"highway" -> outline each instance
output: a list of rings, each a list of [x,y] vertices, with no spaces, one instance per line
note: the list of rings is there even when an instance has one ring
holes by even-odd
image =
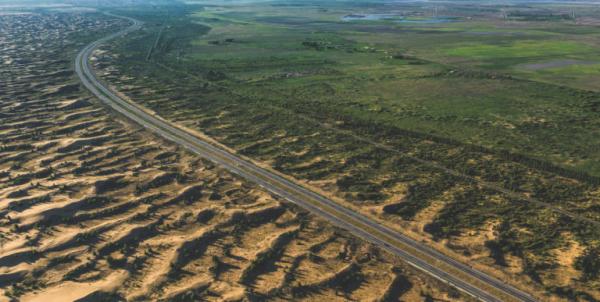
[[[173,142],[202,157],[210,160],[235,174],[257,184],[273,194],[310,212],[327,220],[334,225],[347,230],[358,237],[377,245],[402,259],[412,266],[436,278],[481,301],[537,301],[531,295],[443,254],[424,244],[396,231],[390,229],[367,217],[341,205],[298,184],[272,171],[260,167],[249,161],[229,152],[177,127],[165,119],[149,113],[138,105],[123,99],[98,79],[89,63],[93,51],[100,45],[112,39],[125,35],[141,28],[142,22],[129,18],[125,18],[133,23],[130,27],[91,43],[78,53],[75,63],[75,70],[83,85],[103,103],[120,114],[166,140]]]

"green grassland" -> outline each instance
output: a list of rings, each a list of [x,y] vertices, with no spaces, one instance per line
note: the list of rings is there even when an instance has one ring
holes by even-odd
[[[572,54],[593,52],[594,48],[584,44],[562,41],[516,41],[507,45],[500,45],[478,44],[462,46],[457,47],[447,50],[447,54],[451,56],[466,57],[478,60],[488,60],[500,58],[523,58],[557,56],[562,56]]]
[[[419,23],[401,23],[388,20],[342,21],[342,17],[349,14],[390,13],[390,9],[374,1],[320,3],[304,1],[257,4],[220,4],[172,8],[168,13],[151,11],[121,12],[147,21],[145,28],[108,47],[117,56],[109,60],[122,75],[134,77],[107,80],[145,88],[124,91],[131,97],[172,120],[200,130],[245,155],[270,163],[275,169],[303,180],[325,183],[325,188],[358,206],[381,206],[383,219],[411,221],[437,202],[444,205],[423,230],[436,240],[451,239],[495,221],[497,236],[484,243],[494,261],[483,264],[506,270],[511,255],[522,259],[522,275],[548,293],[587,301],[597,301],[598,276],[597,272],[600,231],[591,221],[600,221],[600,93],[593,91],[597,67],[598,31],[590,25],[574,25],[572,20],[551,13],[514,9],[513,19],[503,20],[498,7],[473,8],[466,6],[447,7],[443,12],[459,18],[451,22],[429,23],[431,8],[413,3],[391,9]],[[567,233],[585,250],[572,264],[581,275],[566,284],[556,281],[561,268],[555,251],[572,245]],[[532,69],[526,65],[564,60],[587,62]],[[522,195],[520,199],[485,184],[490,183]],[[545,202],[549,207],[529,202],[528,197]],[[468,248],[454,247],[457,252],[472,253]]]
[[[472,71],[470,61],[478,61],[477,65],[507,64],[505,69],[529,62],[534,58],[558,58],[588,53],[593,57],[595,46],[576,41],[564,41],[564,36],[535,41],[526,35],[523,40],[510,36],[503,42],[495,38],[492,45],[484,41],[467,42],[452,32],[423,33],[421,26],[410,26],[350,24],[335,22],[329,10],[321,15],[318,8],[302,8],[302,12],[277,9],[260,9],[246,7],[233,11],[206,10],[194,13],[191,17],[195,22],[212,28],[207,35],[202,36],[203,29],[196,29],[197,35],[183,51],[168,51],[160,60],[172,60],[177,57],[178,70],[186,69],[191,72],[211,70],[222,77],[236,93],[254,96],[273,105],[288,108],[321,107],[317,112],[332,110],[359,120],[376,120],[389,126],[422,132],[495,149],[501,149],[549,161],[557,165],[600,176],[600,155],[597,151],[599,145],[592,140],[599,134],[596,126],[599,121],[589,109],[595,107],[594,96],[579,90],[497,76],[493,67]],[[391,26],[398,41],[361,41],[363,35],[377,36],[363,31],[372,27],[376,30],[382,26]],[[438,44],[422,55],[420,49],[409,44],[425,39]],[[569,73],[587,76],[596,70],[590,65],[585,73],[581,67],[569,66]],[[330,85],[331,93],[324,95],[312,89],[320,83]],[[537,70],[533,77],[550,77],[558,72],[551,70]],[[468,58],[468,63],[451,65],[447,61],[457,58]],[[450,59],[435,58],[440,53]],[[455,42],[444,45],[445,39]],[[405,46],[404,40],[413,40]]]

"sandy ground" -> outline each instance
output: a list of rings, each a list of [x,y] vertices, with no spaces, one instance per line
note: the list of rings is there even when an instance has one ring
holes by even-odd
[[[7,88],[0,96],[0,251],[0,301],[122,301],[228,301],[255,300],[412,301],[436,299],[445,301],[466,299],[444,285],[411,269],[399,260],[300,210],[282,203],[259,188],[152,136],[132,125],[123,122],[100,106],[79,87],[70,70],[70,57],[59,59],[64,54],[57,41],[66,41],[49,35],[43,51],[28,48],[29,37],[51,24],[65,32],[75,30],[65,25],[91,16],[79,15],[64,22],[55,22],[61,17],[50,15],[0,16],[0,24],[19,24],[5,29],[12,34],[1,40],[2,46],[13,46],[9,55],[14,63],[1,66],[0,72]],[[78,30],[103,30],[112,23],[82,23]],[[68,44],[63,46],[75,50],[76,45]]]

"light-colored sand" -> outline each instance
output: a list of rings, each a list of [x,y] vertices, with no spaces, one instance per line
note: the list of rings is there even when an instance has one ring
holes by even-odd
[[[26,295],[21,298],[21,301],[26,302],[56,302],[73,301],[84,297],[96,291],[104,291],[109,292],[113,291],[121,285],[128,275],[126,271],[122,270],[120,271],[116,271],[105,278],[96,282],[83,283],[69,282],[71,281],[64,282],[54,287],[48,288],[37,294],[35,293]]]

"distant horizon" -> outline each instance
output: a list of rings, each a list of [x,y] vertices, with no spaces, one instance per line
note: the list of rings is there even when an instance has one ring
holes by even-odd
[[[35,4],[44,5],[75,5],[81,3],[103,3],[107,2],[116,4],[117,3],[128,4],[126,3],[141,2],[147,4],[159,2],[202,3],[212,2],[210,0],[160,0],[154,1],[132,0],[0,0],[0,5],[9,5],[18,6]],[[466,2],[485,4],[496,4],[519,3],[600,3],[600,0],[482,0],[400,0],[372,0],[369,2],[411,3],[409,2],[433,2],[437,3]],[[249,3],[256,2],[311,2],[315,0],[231,0],[230,3],[243,2]],[[333,2],[341,2],[350,1],[352,0],[329,0]]]

